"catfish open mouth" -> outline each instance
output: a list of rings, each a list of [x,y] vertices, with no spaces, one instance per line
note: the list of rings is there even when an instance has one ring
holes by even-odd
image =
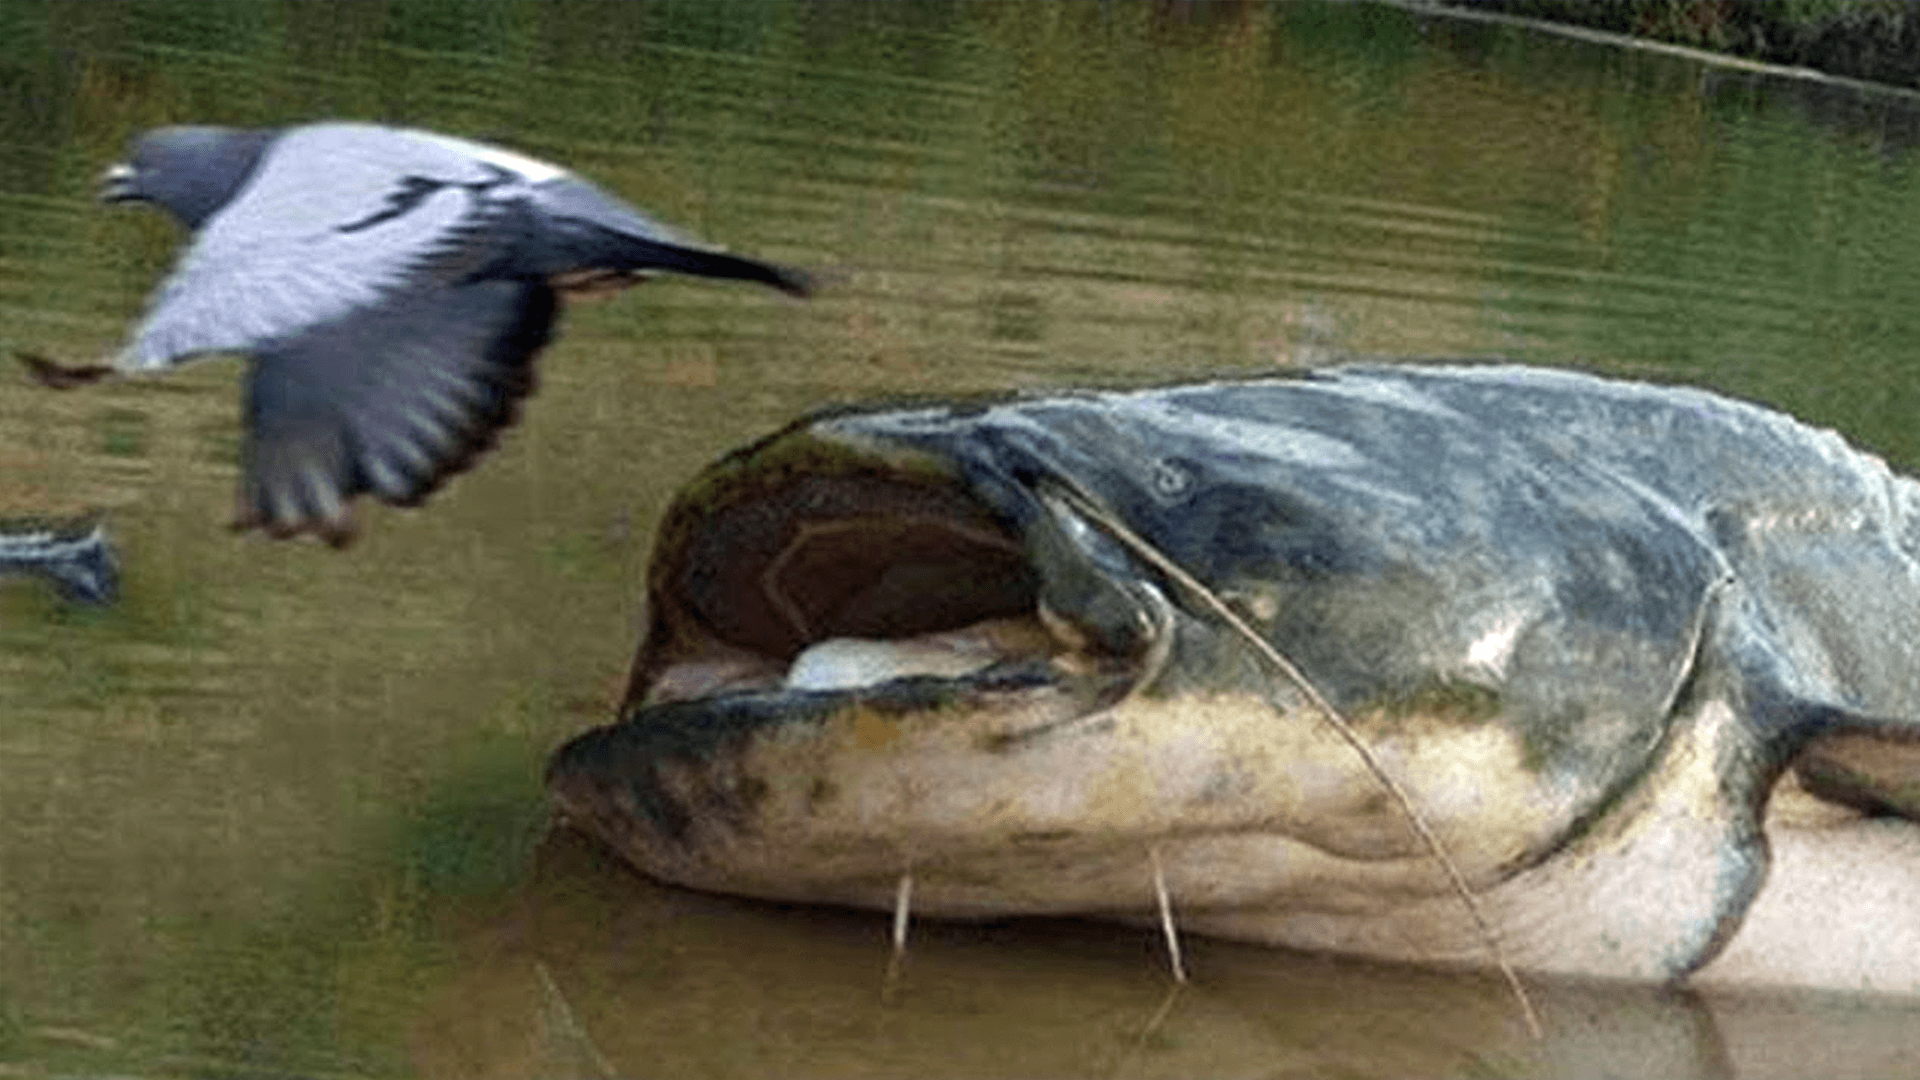
[[[1029,534],[1050,524],[1017,487],[1028,528],[979,497],[958,473],[958,465],[898,447],[843,447],[796,429],[725,461],[676,501],[662,530],[649,575],[650,624],[627,694],[625,710],[752,693],[783,695],[802,711],[838,701],[833,695],[854,692],[868,705],[882,706],[897,692],[922,707],[934,681],[950,681],[954,694],[975,687],[1097,680],[1105,689],[1140,660],[1147,615],[1126,610],[1116,617],[1137,624],[1117,631],[1082,626],[1047,605],[1046,540]],[[1080,688],[1091,699],[1111,696]]]
[[[1067,648],[1038,619],[1038,580],[1016,532],[954,484],[869,470],[830,475],[784,472],[718,496],[697,521],[685,520],[662,537],[671,553],[656,560],[650,584],[655,606],[648,647],[635,669],[628,702],[651,705],[744,690],[825,691],[875,686],[907,676],[961,677],[1007,661],[1042,661]]]
[[[885,751],[905,749],[987,755],[1101,713],[1138,685],[1154,660],[1152,613],[1086,584],[1086,570],[1064,559],[1056,523],[1026,485],[1001,488],[1003,506],[991,505],[960,463],[899,446],[843,442],[798,425],[721,461],[679,495],[662,524],[648,575],[649,621],[617,724],[586,733],[555,754],[548,781],[562,813],[657,875],[688,884],[776,896],[862,901],[865,886],[796,884],[787,869],[755,882],[736,842],[767,842],[787,825],[818,847],[822,829],[856,847],[870,815],[837,824],[825,808],[844,785],[831,758],[851,751],[884,774]],[[966,785],[971,765],[952,764],[951,782]],[[822,882],[837,876],[829,867],[815,867]],[[1087,611],[1052,609],[1063,599]]]

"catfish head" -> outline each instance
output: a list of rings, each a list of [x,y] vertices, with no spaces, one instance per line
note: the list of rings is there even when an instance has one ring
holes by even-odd
[[[1754,791],[1778,772],[1745,739],[1739,703],[1701,663],[1724,566],[1682,518],[1644,487],[1619,483],[1605,461],[1553,455],[1385,371],[963,405],[837,412],[801,422],[718,461],[681,491],[662,521],[647,580],[649,619],[618,721],[580,736],[554,754],[548,780],[559,812],[653,876],[692,887],[769,898],[887,908],[910,870],[916,912],[961,917],[1048,913],[1141,918],[1154,911],[1157,861],[1187,925],[1287,944],[1415,959],[1472,961],[1482,948],[1443,871],[1388,793],[1304,690],[1302,679],[1343,716],[1408,792],[1473,889],[1494,896],[1582,844],[1606,849],[1501,907],[1523,964],[1669,977],[1699,962],[1726,931],[1721,913],[1756,889],[1765,858],[1748,844]],[[1681,926],[1654,947],[1608,961],[1562,954],[1566,901],[1647,834],[1696,873]],[[1289,678],[1194,594],[1197,583],[1299,669]],[[1576,518],[1593,544],[1568,544],[1558,520]]]

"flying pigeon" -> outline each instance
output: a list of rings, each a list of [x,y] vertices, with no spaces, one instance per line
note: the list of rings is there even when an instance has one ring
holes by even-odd
[[[49,385],[69,387],[111,374],[161,371],[210,353],[237,352],[251,356],[244,401],[242,466],[235,529],[258,527],[277,537],[312,532],[341,547],[354,537],[351,501],[363,492],[394,505],[415,506],[494,443],[534,385],[533,358],[550,341],[559,292],[631,285],[659,271],[756,281],[804,298],[812,286],[803,272],[719,251],[678,234],[561,167],[493,146],[426,131],[343,122],[270,129],[195,126],[159,128],[137,137],[129,160],[106,171],[103,200],[157,202],[194,232],[189,244],[125,346],[109,365],[69,367],[22,355],[36,376]]]

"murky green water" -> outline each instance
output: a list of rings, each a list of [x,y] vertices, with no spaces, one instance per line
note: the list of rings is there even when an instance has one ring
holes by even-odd
[[[1249,373],[1343,354],[1504,356],[1700,384],[1771,402],[1920,469],[1918,106],[1378,7],[1149,4],[48,4],[0,1],[0,342],[82,359],[112,347],[171,256],[178,233],[156,213],[94,206],[92,180],[133,131],[158,123],[374,118],[488,138],[564,162],[667,219],[739,250],[833,270],[837,286],[806,306],[746,288],[669,281],[569,313],[525,421],[490,459],[419,513],[376,512],[350,554],[226,534],[237,441],[236,364],[216,361],[177,379],[57,396],[0,378],[0,512],[106,506],[127,554],[126,601],[106,614],[74,614],[24,582],[0,586],[0,1076],[1074,1076],[1737,1075],[1910,1075],[1920,1068],[1920,1007],[1843,999],[1539,986],[1550,1040],[1531,1045],[1497,982],[1351,965],[1220,943],[1190,942],[1198,982],[1171,1004],[1154,938],[1127,930],[1063,924],[922,927],[904,983],[883,1003],[884,919],[700,897],[647,883],[570,838],[544,840],[539,771],[551,746],[608,716],[635,641],[646,544],[670,490],[708,459],[818,404],[877,396]]]

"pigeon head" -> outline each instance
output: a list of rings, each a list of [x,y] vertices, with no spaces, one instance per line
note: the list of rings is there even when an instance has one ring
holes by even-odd
[[[110,167],[103,177],[102,199],[109,202],[150,201],[167,209],[189,228],[197,229],[206,219],[226,204],[251,176],[265,148],[277,133],[274,129],[246,129],[212,126],[177,126],[150,130],[134,140],[128,160]]]

